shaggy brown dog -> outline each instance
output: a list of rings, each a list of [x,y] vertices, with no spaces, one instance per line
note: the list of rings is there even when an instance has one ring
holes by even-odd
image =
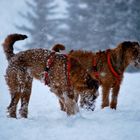
[[[94,78],[99,81],[101,86],[102,86],[102,108],[109,106],[109,95],[111,88],[112,90],[112,98],[110,104],[110,108],[115,109],[116,109],[117,103],[118,94],[119,92],[121,83],[123,78],[123,74],[128,65],[131,64],[137,67],[140,65],[140,47],[138,43],[137,42],[133,42],[127,41],[129,42],[124,42],[119,44],[116,48],[105,51],[95,53],[91,52],[81,51],[74,51],[70,52],[69,56],[74,58],[77,59],[78,62],[84,66],[88,73],[91,74],[92,78]]]
[[[61,104],[61,109],[67,112],[68,116],[77,113],[79,110],[75,99],[74,90],[78,92],[95,93],[94,82],[94,81],[88,73],[82,67],[75,59],[67,57],[66,55],[59,54],[54,52],[55,51],[59,51],[59,49],[63,49],[64,46],[59,44],[53,48],[54,50],[53,52],[48,50],[44,49],[32,49],[25,51],[20,52],[16,54],[13,53],[13,45],[15,41],[22,40],[23,40],[28,37],[25,35],[17,34],[13,34],[8,36],[5,40],[3,44],[3,48],[9,63],[6,72],[6,76],[5,76],[7,84],[9,87],[10,92],[11,96],[11,101],[9,106],[8,109],[9,116],[12,117],[16,118],[16,113],[17,105],[19,101],[20,98],[21,100],[21,107],[19,112],[21,116],[22,117],[27,118],[28,110],[28,106],[30,98],[33,78],[37,79],[42,80],[42,76],[46,78],[45,82],[55,94],[58,98]],[[58,50],[55,48],[59,48]],[[52,61],[51,63],[49,62]]]
[[[74,91],[75,95],[75,99],[77,103],[79,100],[80,97],[80,101],[79,104],[80,102],[80,107],[85,108],[87,110],[89,110],[94,111],[95,107],[95,103],[96,99],[99,95],[98,89],[99,87],[99,82],[97,80],[93,79],[89,79],[88,78],[87,83],[91,89],[90,88],[89,92],[85,91],[87,92],[84,92],[85,90],[78,89],[82,92],[80,92]],[[60,45],[60,44],[55,45],[52,49],[52,50],[56,52],[60,52],[60,48],[61,50],[65,50],[65,47]],[[63,103],[62,104],[60,100],[59,103],[60,101],[61,110],[65,111]],[[93,86],[94,86],[93,90],[92,87]],[[91,84],[92,86],[90,86]],[[86,73],[86,70],[85,71]]]

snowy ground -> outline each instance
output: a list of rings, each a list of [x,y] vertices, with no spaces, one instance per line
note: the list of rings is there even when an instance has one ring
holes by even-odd
[[[6,117],[6,107],[9,103],[9,96],[7,87],[4,80],[3,76],[5,69],[5,63],[6,61],[2,54],[0,61],[3,59],[2,64],[3,64],[0,70],[1,75],[1,79],[0,83],[2,90],[1,89],[0,104],[0,140],[28,140],[26,139],[35,140],[62,140],[60,139],[67,140],[126,140],[124,139],[131,140],[140,140],[140,101],[139,103],[140,95],[140,88],[139,81],[140,74],[126,74],[121,88],[119,99],[118,109],[115,111],[108,108],[102,110],[100,109],[101,99],[101,93],[96,103],[96,109],[94,112],[90,112],[82,110],[81,109],[80,114],[72,117],[67,117],[66,114],[60,111],[57,99],[49,90],[48,88],[38,81],[34,81],[33,86],[32,94],[29,107],[29,119],[12,119]]]

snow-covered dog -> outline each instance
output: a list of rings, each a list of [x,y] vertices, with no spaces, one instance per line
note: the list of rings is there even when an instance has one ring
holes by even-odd
[[[8,62],[8,67],[6,71],[6,75],[5,77],[11,96],[11,101],[9,106],[8,107],[8,112],[10,117],[12,117],[16,118],[16,115],[17,105],[20,99],[21,101],[21,107],[19,112],[21,116],[22,117],[27,118],[28,112],[28,106],[30,98],[33,78],[37,79],[42,80],[42,76],[45,80],[46,84],[50,87],[51,91],[55,93],[59,100],[61,105],[61,109],[67,113],[68,115],[72,115],[77,113],[79,110],[77,105],[75,96],[74,92],[75,90],[79,92],[83,91],[83,92],[91,94],[92,93],[94,97],[94,95],[96,88],[94,84],[95,80],[91,78],[90,74],[88,74],[84,68],[74,59],[65,55],[53,52],[63,49],[63,45],[58,44],[56,48],[54,46],[54,51],[52,51],[45,49],[31,49],[14,54],[13,49],[13,45],[15,41],[22,40],[23,40],[28,37],[26,35],[16,34],[10,34],[5,40],[3,44],[3,48],[7,58]]]
[[[120,43],[115,49],[109,49],[105,51],[94,53],[96,52],[80,51],[82,50],[77,51],[73,51],[69,53],[69,56],[74,58],[83,66],[84,66],[87,71],[94,79],[98,80],[100,84],[102,87],[102,108],[109,106],[110,103],[110,107],[110,108],[115,109],[116,109],[117,105],[117,100],[120,88],[120,87],[123,77],[124,72],[128,65],[131,64],[136,67],[139,67],[140,65],[140,46],[138,42],[134,42],[127,41]],[[112,90],[112,97],[111,102],[109,102],[109,95],[111,88]],[[83,95],[82,99],[84,100],[85,99],[84,94]]]

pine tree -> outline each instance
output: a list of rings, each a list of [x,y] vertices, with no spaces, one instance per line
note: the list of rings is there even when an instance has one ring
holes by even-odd
[[[95,1],[89,0],[78,0],[76,1],[72,0],[68,2],[69,4],[68,10],[69,12],[69,17],[68,22],[67,22],[70,28],[68,35],[70,39],[70,44],[78,49],[94,50],[98,50],[103,48],[107,48],[109,47],[108,42],[108,40],[112,40],[113,37],[115,33],[112,25],[116,23],[115,22],[112,17],[115,17],[112,12],[109,6],[114,6],[114,3],[110,1],[94,0]]]
[[[77,1],[72,0],[68,1],[69,5],[68,9],[69,13],[69,18],[67,22],[69,26],[70,30],[69,29],[68,35],[70,39],[70,44],[75,47],[79,49],[83,48],[84,49],[97,50],[102,49],[106,49],[111,47],[115,47],[118,43],[124,40],[128,40],[133,38],[134,32],[138,32],[138,30],[136,30],[140,24],[135,25],[136,21],[140,18],[135,19],[134,17],[139,17],[135,15],[139,13],[140,13],[138,7],[134,10],[136,4],[139,5],[139,4],[138,0],[127,0],[129,1],[121,0],[113,0],[115,1],[107,0],[103,0],[105,1],[99,0],[75,0]],[[135,11],[134,15],[131,11]],[[130,11],[130,9],[134,9],[132,10]],[[132,18],[130,17],[135,16]],[[137,13],[136,11],[137,8]]]
[[[69,38],[69,46],[74,49],[81,49],[85,48],[84,49],[88,48],[88,44],[87,39],[88,38],[87,34],[88,30],[87,26],[84,25],[88,25],[86,23],[87,19],[85,18],[89,16],[86,15],[88,14],[86,4],[81,3],[81,0],[70,0],[72,1],[67,1],[69,5],[67,9],[69,14],[69,17],[66,22],[68,25],[69,29],[67,33],[67,35]]]
[[[53,4],[54,0],[33,0],[33,2],[31,3],[27,1],[26,2],[26,3],[30,10],[26,14],[20,13],[20,15],[26,19],[29,23],[29,25],[17,26],[18,29],[25,31],[30,34],[30,39],[31,37],[30,43],[26,46],[30,46],[30,48],[50,48],[50,47],[54,42],[55,31],[57,27],[58,23],[58,21],[52,18],[55,14],[54,10],[56,6],[57,5]],[[31,23],[31,27],[30,25]]]
[[[129,16],[131,24],[131,26],[130,31],[133,37],[133,39],[138,40],[136,41],[140,41],[140,1],[138,0],[131,0],[129,5],[129,9],[131,9],[131,17]]]

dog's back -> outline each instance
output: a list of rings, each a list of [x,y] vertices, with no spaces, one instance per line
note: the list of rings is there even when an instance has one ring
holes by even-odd
[[[13,46],[16,41],[23,40],[27,38],[27,36],[22,34],[15,34],[17,33],[8,35],[4,41],[5,42],[1,45],[3,45],[3,49],[5,53],[6,57],[8,61],[14,56],[15,56],[14,51],[14,50]],[[41,54],[45,54],[50,52],[49,51],[45,49],[33,49],[25,51],[19,53],[16,57],[19,57],[20,60],[22,57],[28,58],[29,56],[36,55],[36,54],[38,55],[34,57],[39,57],[43,55]],[[57,44],[53,46],[52,51],[59,52],[62,50],[65,50],[65,47],[61,44]]]

